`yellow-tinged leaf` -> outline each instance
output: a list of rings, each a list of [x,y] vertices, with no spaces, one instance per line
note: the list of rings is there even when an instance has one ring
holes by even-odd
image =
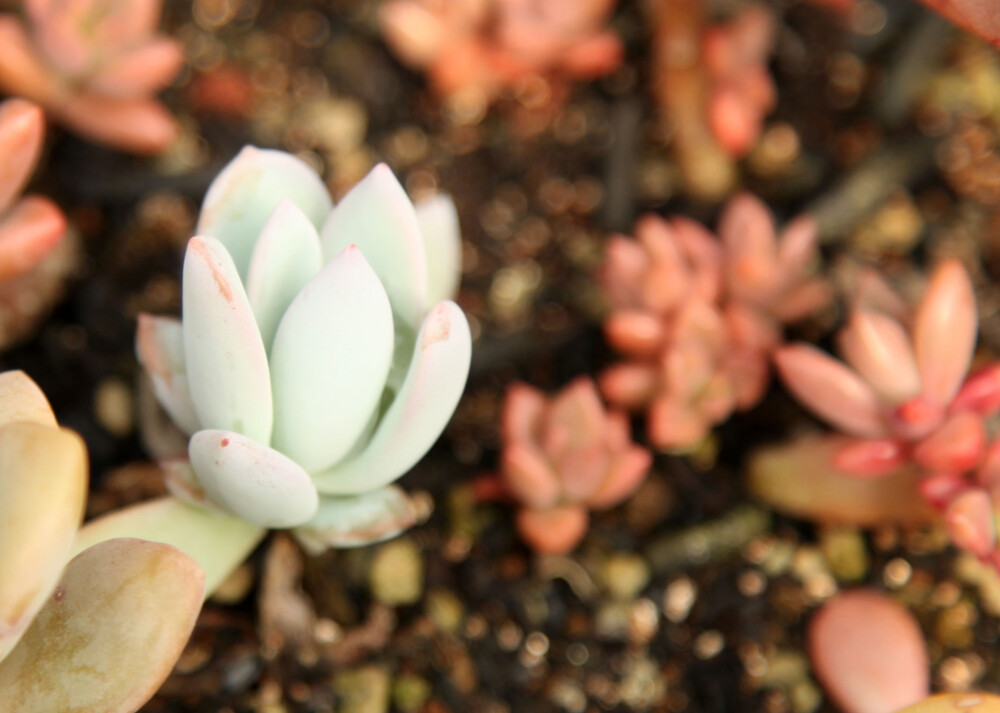
[[[35,382],[23,371],[16,370],[0,373],[0,425],[22,421],[33,422],[50,426],[57,426],[57,422],[47,399]]]

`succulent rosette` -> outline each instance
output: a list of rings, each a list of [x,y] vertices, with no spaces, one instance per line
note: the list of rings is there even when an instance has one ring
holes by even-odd
[[[392,484],[429,450],[449,420],[465,386],[471,354],[471,333],[461,308],[447,299],[458,287],[460,247],[457,218],[451,200],[439,196],[415,208],[389,169],[380,164],[334,208],[324,183],[312,169],[289,153],[246,147],[218,176],[206,194],[196,236],[188,244],[183,270],[182,319],[141,315],[136,347],[162,405],[178,427],[190,436],[187,462],[166,463],[167,484],[177,499],[229,513],[257,528],[294,528],[301,541],[312,549],[363,544],[394,535],[414,522],[414,508],[404,492]]]

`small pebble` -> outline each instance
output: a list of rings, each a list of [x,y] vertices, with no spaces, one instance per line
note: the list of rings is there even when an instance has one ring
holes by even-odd
[[[424,570],[422,552],[411,540],[403,538],[384,544],[378,550],[373,559],[369,576],[372,593],[379,602],[392,606],[413,604],[420,599],[423,590]]]

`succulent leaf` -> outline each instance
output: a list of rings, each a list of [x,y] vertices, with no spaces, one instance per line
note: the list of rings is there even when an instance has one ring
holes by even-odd
[[[368,175],[346,194],[327,219],[320,231],[324,257],[329,260],[353,244],[359,248],[385,287],[394,315],[414,329],[419,325],[426,309],[428,288],[427,262],[421,230],[415,210],[405,191],[386,164],[378,164]]]
[[[186,366],[191,396],[201,427],[234,431],[262,443],[270,442],[273,421],[271,388],[267,357],[251,307],[233,262],[222,243],[213,237],[194,237],[188,244],[183,273],[183,328]]]
[[[320,270],[323,263],[318,233],[311,221],[296,205],[284,198],[275,209],[262,230],[252,254],[246,281],[247,295],[254,312],[265,348],[269,352],[282,316],[300,291]]]
[[[194,560],[171,546],[131,539],[115,539],[90,548],[70,562],[53,594],[15,650],[0,665],[0,696],[9,710],[21,713],[132,713],[148,700],[171,671],[189,637],[201,607],[205,576]]]
[[[72,546],[76,531],[82,518],[87,489],[87,454],[82,440],[73,432],[34,422],[14,422],[0,426],[0,659],[4,658],[18,641],[57,583]],[[0,691],[0,700],[8,700]]]
[[[443,300],[454,299],[459,287],[462,270],[462,245],[458,213],[452,199],[446,195],[440,194],[416,204],[415,210],[423,241],[427,267],[427,283],[426,308],[430,309],[433,305]]]
[[[186,372],[184,335],[181,321],[173,318],[143,314],[139,314],[136,341],[136,350],[139,361],[151,379],[156,397],[176,425],[188,435],[200,429],[198,418],[195,412]]]
[[[282,151],[259,149],[248,145],[228,164],[212,183],[203,203],[197,227],[197,234],[214,236],[226,246],[241,276],[246,275],[257,238],[273,211],[283,199],[290,199],[318,229],[332,209],[332,202],[326,187],[313,169],[298,158]]]
[[[366,429],[380,401],[392,359],[394,337],[391,308],[383,285],[357,247],[349,246],[322,269],[318,275],[303,288],[286,312],[277,330],[271,352],[271,375],[275,397],[275,418],[274,447],[286,454],[311,473],[329,467],[345,456]]]
[[[415,524],[417,520],[417,510],[413,502],[403,490],[395,486],[387,486],[354,496],[335,497],[331,496],[321,496],[319,507],[311,521],[295,529],[294,534],[307,550],[315,555],[331,547],[344,548],[361,546],[391,538]]]
[[[471,336],[465,315],[455,303],[446,300],[435,306],[425,320],[418,336],[409,371],[402,386],[378,424],[369,442],[355,458],[312,476],[318,490],[323,494],[340,495],[360,493],[387,485],[411,468],[433,445],[450,419],[465,386],[471,358]]]
[[[164,497],[120,510],[87,523],[79,532],[73,544],[73,554],[77,554],[101,542],[115,538],[128,537],[169,544],[193,557],[205,572],[205,596],[209,596],[236,567],[245,559],[264,536],[265,530],[230,515],[189,505],[172,497]]]
[[[37,385],[25,372],[17,370],[0,373],[0,426],[15,422],[25,421],[53,427],[57,426],[56,418],[46,397]]]
[[[0,106],[0,156],[3,160],[0,164],[0,214],[6,211],[25,186],[41,152],[44,133],[44,117],[39,107],[25,100],[15,98],[3,102]]]

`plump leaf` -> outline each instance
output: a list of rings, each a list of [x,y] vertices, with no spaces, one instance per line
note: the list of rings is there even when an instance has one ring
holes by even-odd
[[[87,486],[87,454],[83,441],[74,433],[38,423],[18,422],[0,426],[0,660],[13,648],[56,584],[69,555],[75,534],[83,515]]]
[[[136,341],[136,350],[139,361],[150,377],[157,400],[168,414],[175,425],[188,435],[201,428],[194,408],[186,371],[183,329],[180,319],[139,314]]]
[[[53,427],[57,426],[56,419],[45,395],[33,380],[25,372],[17,370],[0,373],[0,425],[16,422],[25,421]]]
[[[391,309],[382,284],[357,247],[351,246],[331,261],[304,287],[288,309],[278,328],[271,353],[271,373],[275,403],[274,447],[290,457],[311,473],[331,466],[346,454],[368,426],[382,395],[393,353],[393,329]]]
[[[205,430],[192,435],[189,446],[190,461],[198,481],[211,501],[228,511],[255,525],[268,528],[286,528],[302,524],[312,518],[318,505],[318,495],[307,473],[298,464],[281,453],[236,433],[214,430]]]
[[[973,692],[960,692],[958,693],[944,693],[932,696],[897,713],[1000,713],[1000,697],[989,693]]]
[[[407,494],[397,486],[389,486],[356,496],[336,497],[321,497],[319,508],[312,520],[294,531],[297,538],[311,553],[317,554],[331,547],[341,548],[362,546],[390,538],[411,527],[417,521],[417,509]]]
[[[1000,10],[994,0],[923,0],[924,3],[957,24],[980,35],[995,45],[1000,45]]]
[[[0,696],[8,710],[29,713],[132,713],[148,700],[171,671],[189,637],[202,604],[205,575],[194,560],[171,546],[132,539],[113,539],[89,549],[69,563],[55,591],[18,646],[0,665]]]
[[[415,330],[425,312],[427,290],[427,265],[423,241],[415,210],[405,191],[387,166],[380,163],[341,200],[322,227],[321,238],[325,258],[329,260],[354,243],[359,247],[385,287],[395,315]]]
[[[458,289],[462,270],[462,244],[458,214],[454,203],[450,196],[439,194],[416,205],[416,214],[425,250],[427,269],[427,287],[426,304],[428,309],[442,300],[454,299]]]
[[[24,187],[38,159],[42,145],[44,133],[44,115],[40,107],[22,99],[13,98],[0,103],[0,155],[4,159],[3,170],[0,174],[0,213],[4,213]]]
[[[281,317],[298,293],[319,271],[322,265],[322,254],[317,231],[306,215],[293,203],[286,199],[277,206],[265,225],[251,257],[247,280],[247,295],[254,312],[265,348],[269,351]]]
[[[194,407],[201,427],[234,431],[264,444],[270,441],[273,416],[271,390],[267,358],[252,310],[232,260],[223,245],[213,237],[194,237],[189,242],[183,267],[183,329],[187,375]]]
[[[450,419],[465,387],[471,356],[471,336],[466,318],[458,306],[448,301],[436,305],[427,317],[419,333],[409,371],[402,386],[378,424],[369,442],[357,456],[326,471],[312,475],[320,493],[335,495],[359,493],[379,488],[392,482],[412,467],[432,446]]]
[[[128,537],[170,544],[194,558],[206,573],[205,595],[209,596],[234,569],[243,561],[262,539],[266,531],[230,515],[192,506],[171,497],[164,497],[120,510],[87,523],[79,532],[73,546],[73,554],[77,554],[98,543],[115,538]]]
[[[216,177],[205,196],[197,227],[197,234],[215,236],[227,247],[241,276],[246,276],[254,246],[262,229],[274,210],[283,199],[288,199],[298,207],[317,228],[322,225],[333,207],[326,187],[314,170],[298,158],[282,151],[258,149],[247,145]]]

